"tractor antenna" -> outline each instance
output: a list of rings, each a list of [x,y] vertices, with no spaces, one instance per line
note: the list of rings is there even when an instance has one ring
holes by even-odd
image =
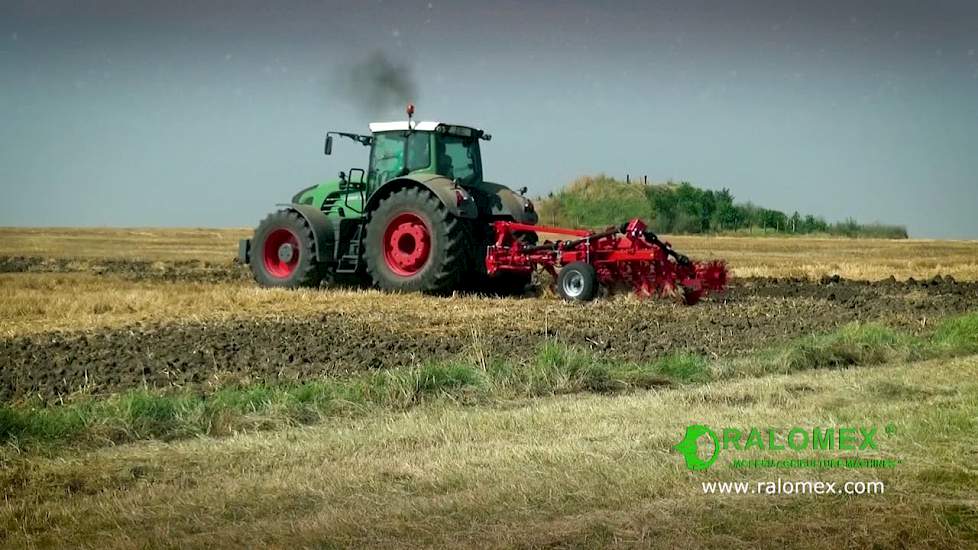
[[[412,119],[415,109],[414,103],[408,103],[406,110],[408,117],[408,131],[413,130]]]

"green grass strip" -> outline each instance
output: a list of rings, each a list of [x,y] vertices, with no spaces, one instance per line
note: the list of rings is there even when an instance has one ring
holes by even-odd
[[[418,367],[393,369],[342,378],[324,379],[272,386],[227,387],[210,393],[135,390],[103,398],[84,398],[61,405],[32,404],[0,405],[0,441],[19,447],[51,445],[117,443],[147,439],[167,440],[199,436],[221,436],[236,432],[316,423],[333,416],[361,414],[375,408],[400,409],[438,398],[473,403],[580,392],[609,392],[666,385],[706,383],[718,379],[812,370],[857,367],[978,353],[978,312],[942,321],[928,337],[919,337],[876,324],[850,324],[829,333],[804,338],[741,358],[712,361],[695,354],[677,353],[643,363],[614,363],[595,353],[555,343],[545,343],[527,363],[495,361],[485,366],[467,359],[425,364]]]

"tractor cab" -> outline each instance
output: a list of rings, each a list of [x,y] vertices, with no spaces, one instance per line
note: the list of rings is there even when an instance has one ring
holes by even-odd
[[[393,121],[370,123],[371,137],[337,132],[329,134],[353,138],[362,144],[372,146],[364,184],[368,194],[387,181],[411,174],[426,174],[442,176],[465,187],[477,186],[483,182],[483,177],[479,139],[490,140],[491,136],[481,130],[465,126],[428,121]],[[326,154],[331,152],[332,136],[327,135]]]
[[[482,183],[482,171],[479,140],[491,137],[480,130],[468,127],[427,121],[419,122],[400,121],[369,124],[373,137],[373,142],[368,173],[368,187],[406,174],[427,173],[440,175],[467,187]]]

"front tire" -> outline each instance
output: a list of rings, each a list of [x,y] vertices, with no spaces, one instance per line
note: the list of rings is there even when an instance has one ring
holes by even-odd
[[[404,188],[381,200],[366,227],[364,258],[368,272],[376,286],[384,290],[403,292],[419,291],[433,293],[445,293],[459,288],[464,277],[470,272],[472,251],[469,242],[466,221],[451,214],[434,194],[424,188]]]
[[[318,286],[323,277],[322,269],[316,260],[316,244],[312,230],[302,216],[292,210],[280,210],[266,217],[257,227],[252,243],[252,253],[250,268],[256,282],[263,287],[297,288]]]

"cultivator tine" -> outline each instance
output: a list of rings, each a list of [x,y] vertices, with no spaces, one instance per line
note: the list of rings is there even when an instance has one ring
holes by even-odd
[[[633,287],[635,294],[641,297],[652,297],[656,292],[656,287],[652,275],[650,266],[644,263],[637,266],[633,273]]]
[[[718,260],[708,262],[696,263],[696,278],[700,283],[702,288],[712,292],[718,292],[722,291],[726,288],[728,280],[728,272],[725,262]]]

